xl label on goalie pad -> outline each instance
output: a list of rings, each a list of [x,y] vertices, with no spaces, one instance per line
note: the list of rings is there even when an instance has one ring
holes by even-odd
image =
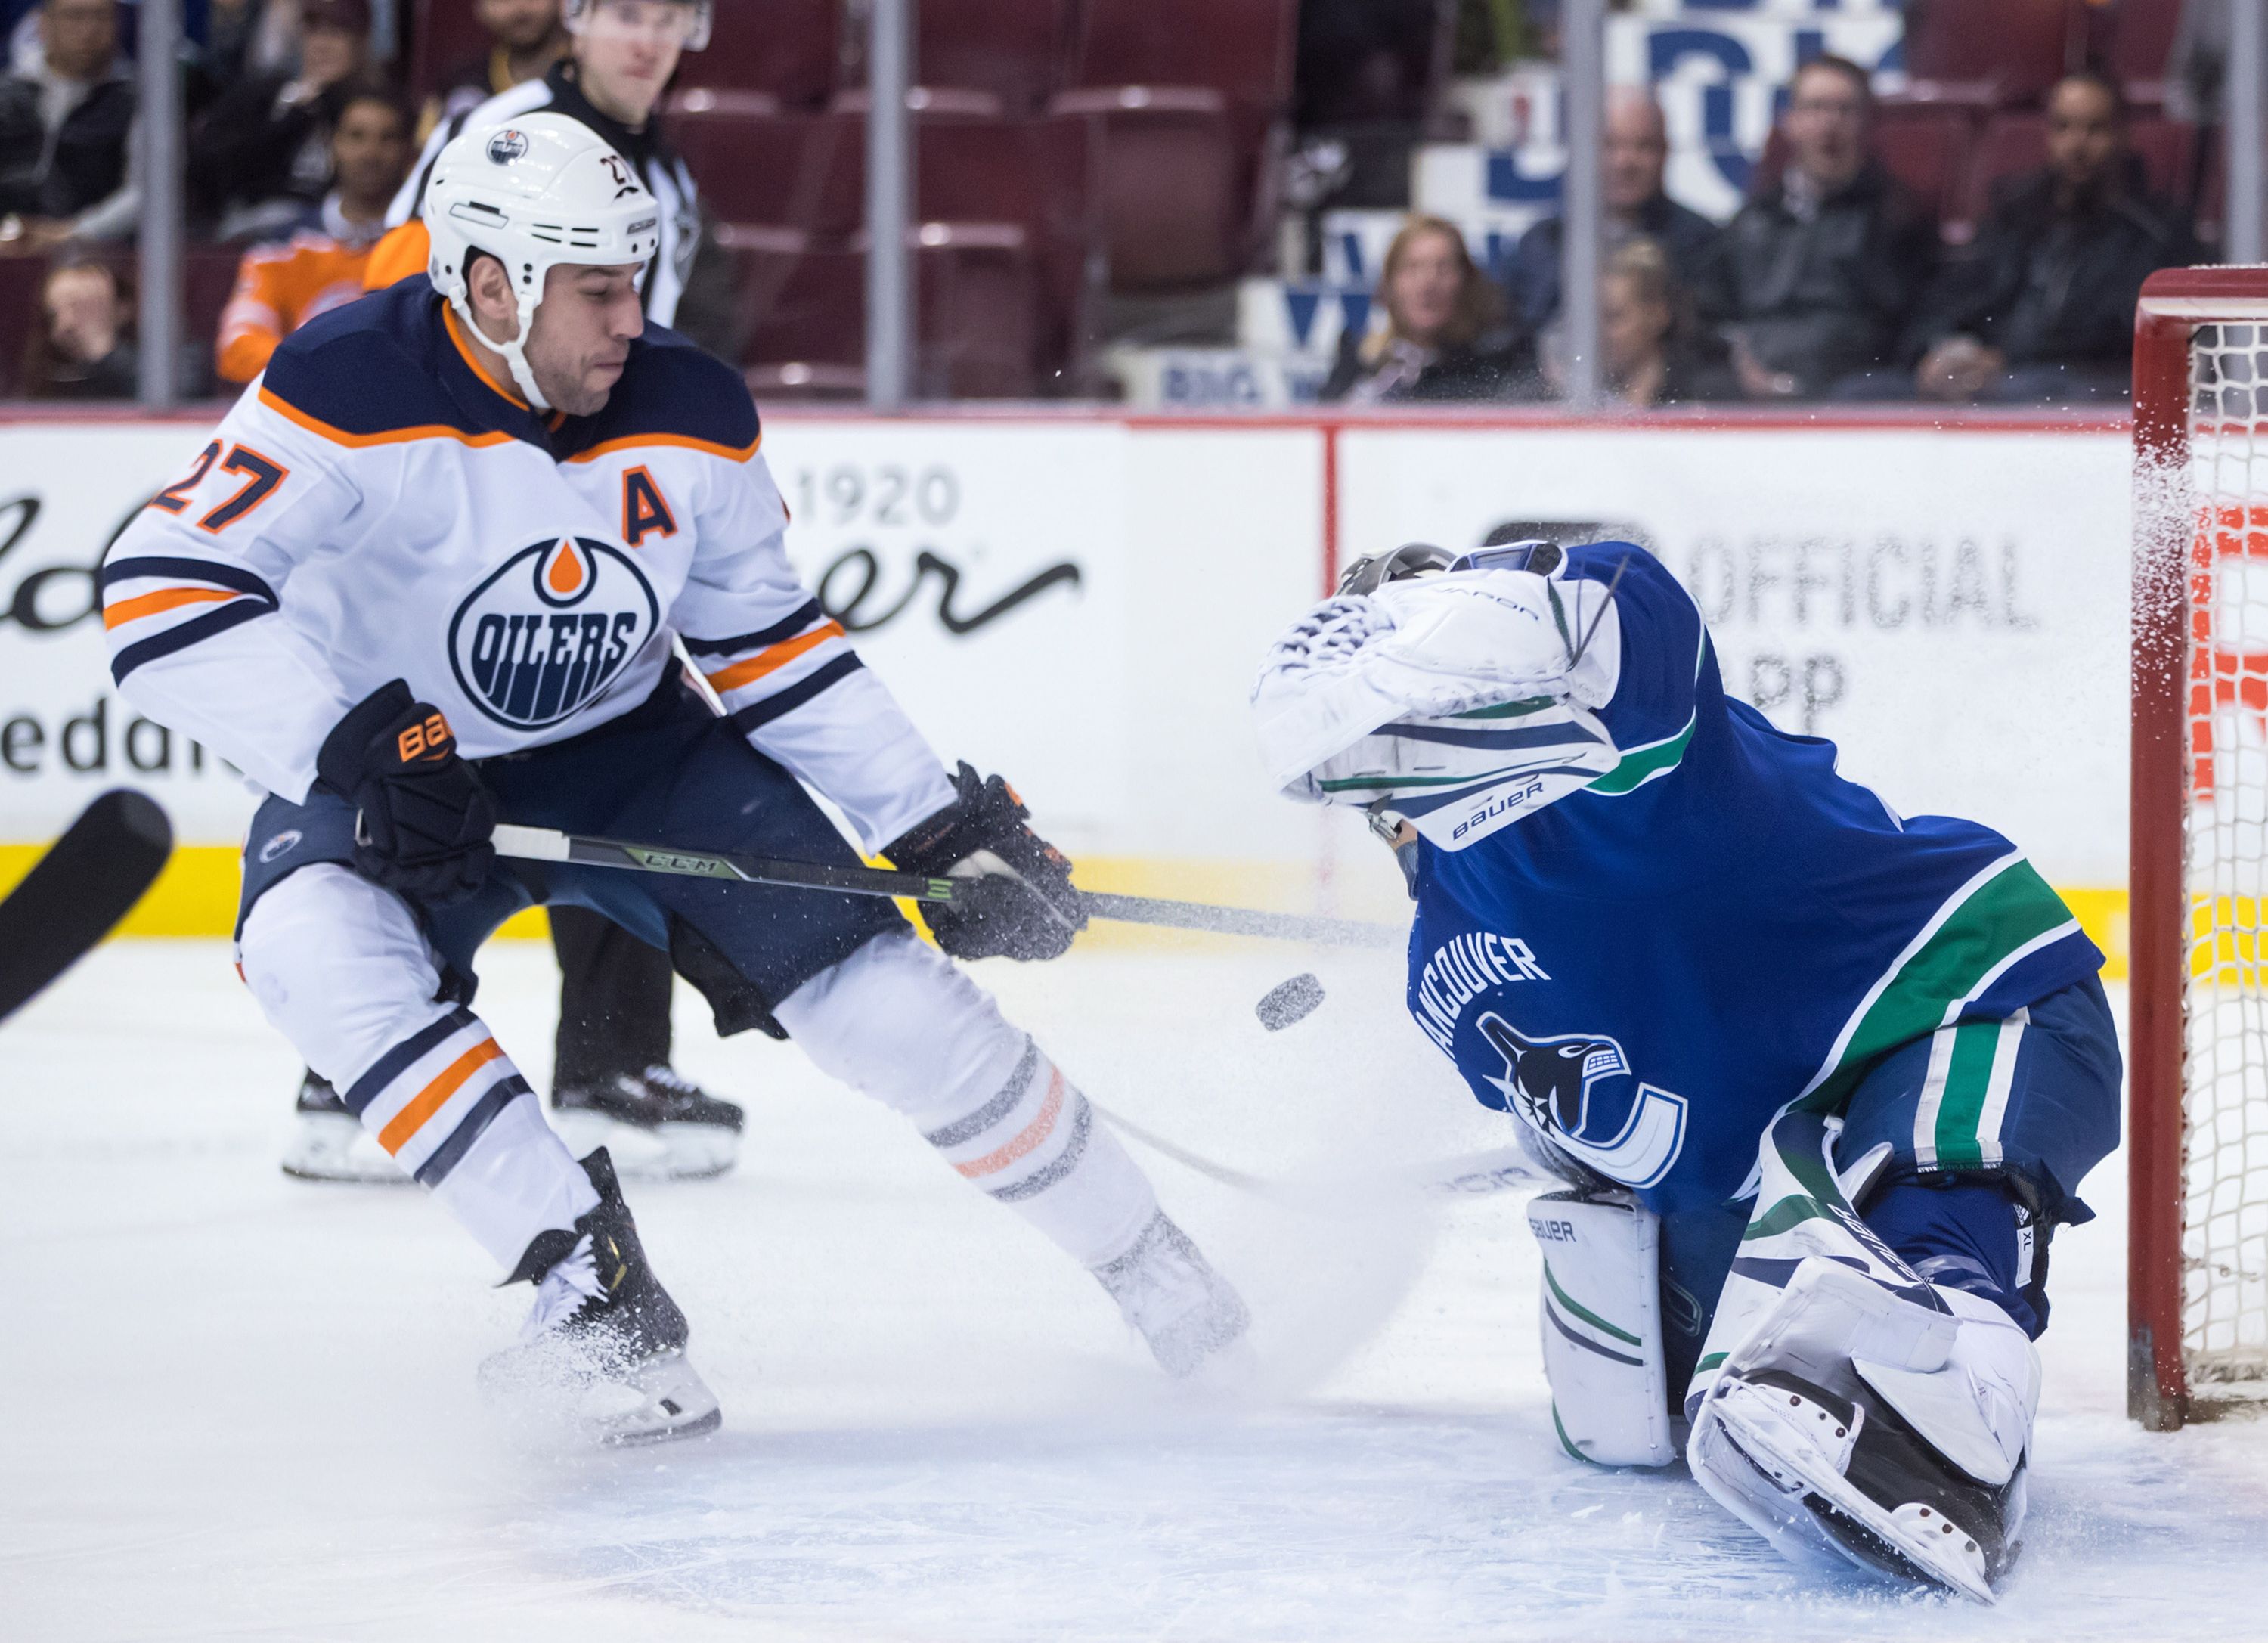
[[[1587,1197],[1572,1191],[1540,1196],[1528,1206],[1530,1228],[1543,1253],[1545,1282],[1541,1297],[1541,1337],[1556,1426],[1563,1444],[1575,1458],[1607,1466],[1667,1465],[1678,1455],[1670,1426],[1658,1287],[1659,1218],[1632,1202]]]

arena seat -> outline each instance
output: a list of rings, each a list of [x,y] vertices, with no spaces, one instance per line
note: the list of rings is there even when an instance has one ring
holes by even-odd
[[[917,122],[916,169],[919,214],[926,222],[1015,224],[1025,232],[1033,254],[1042,298],[1040,355],[1043,366],[1052,368],[1073,362],[1087,328],[1088,303],[1106,249],[1097,203],[1096,156],[1087,121],[1074,117],[1044,117],[992,122],[925,120]]]
[[[493,39],[479,22],[471,0],[417,0],[414,19],[408,85],[413,95],[421,99],[431,92],[442,77],[460,63],[490,50]]]
[[[2102,65],[2123,84],[2129,99],[2139,111],[2156,112],[2162,107],[2169,59],[2181,8],[2164,0],[2117,0],[2107,22],[2109,38]]]
[[[998,99],[1003,111],[1014,115],[1035,113],[1058,86],[1064,72],[1075,9],[1074,0],[921,0],[917,9],[915,77],[923,86],[985,91]]]
[[[922,397],[983,398],[1029,397],[1039,390],[1038,286],[1030,247],[1017,225],[924,223],[911,232],[917,301],[914,392]],[[796,390],[842,391],[865,362],[865,254],[862,247],[795,251],[787,243],[733,230],[720,235],[736,262],[736,286],[749,340],[741,362],[754,379]]]
[[[1974,125],[1965,109],[1926,103],[1885,102],[1879,107],[1875,131],[1875,148],[1890,173],[1916,194],[1937,219],[1942,223],[1955,208],[1974,138]]]
[[[1001,98],[990,91],[951,86],[917,85],[908,88],[905,102],[908,112],[930,121],[972,120],[978,121],[998,121],[1005,112]],[[863,117],[873,103],[868,88],[853,86],[836,91],[828,101],[829,113]]]
[[[818,108],[836,84],[841,54],[843,25],[841,0],[763,0],[762,6],[719,6],[710,47],[682,57],[675,83],[681,88],[711,87],[768,92],[788,109]]]
[[[0,256],[0,398],[16,397],[23,392],[21,376],[27,350],[39,322],[40,296],[47,271],[46,260],[34,256]]]
[[[1939,88],[1940,97],[1986,92],[1999,104],[2029,104],[2078,61],[2084,40],[2084,13],[2072,0],[1908,0],[1903,61],[1911,79]]]
[[[704,199],[716,217],[735,223],[798,229],[821,241],[842,239],[860,227],[864,211],[864,122],[830,114],[744,110],[732,101],[733,94],[700,89],[675,94],[666,114],[667,130],[688,165]]]
[[[1160,290],[1227,281],[1241,273],[1248,261],[1259,150],[1240,129],[1221,93],[1207,88],[1123,85],[1072,90],[1053,99],[1051,113],[1086,119],[1095,136],[1098,212],[1102,223],[1112,288],[1123,291]]]
[[[1297,0],[1089,0],[1074,45],[1068,86],[1198,86],[1215,90],[1225,99],[1279,113],[1291,100]]]

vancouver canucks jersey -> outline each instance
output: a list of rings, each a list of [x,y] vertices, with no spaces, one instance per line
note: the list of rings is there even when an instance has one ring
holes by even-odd
[[[396,677],[446,714],[468,757],[492,757],[564,740],[624,714],[652,693],[679,639],[754,745],[839,805],[873,849],[954,801],[943,765],[793,572],[784,554],[785,509],[761,454],[757,413],[738,373],[659,327],[637,340],[604,408],[590,416],[538,416],[472,354],[457,318],[421,275],[317,319],[285,340],[181,478],[155,497],[110,549],[101,574],[113,674],[136,709],[216,749],[269,792],[301,803],[313,780],[317,749],[350,707]]]
[[[1598,713],[1620,761],[1587,785],[1454,851],[1420,843],[1408,1003],[1418,1024],[1454,1062],[1481,1101],[1519,1116],[1560,1149],[1668,1214],[1721,1205],[1742,1190],[1766,1124],[1789,1104],[1833,1111],[1873,1061],[1891,1047],[1963,1019],[1999,1019],[2099,969],[2102,956],[2020,851],[1985,826],[1950,817],[1900,817],[1869,790],[1839,777],[1830,742],[1780,733],[1750,706],[1727,698],[1699,610],[1666,567],[1639,547],[1610,542],[1568,550],[1555,577],[1612,583],[1621,639],[1611,700]]]

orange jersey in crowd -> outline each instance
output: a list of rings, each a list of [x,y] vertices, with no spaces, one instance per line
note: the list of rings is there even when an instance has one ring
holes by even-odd
[[[365,268],[382,225],[355,225],[343,218],[334,195],[286,240],[252,247],[244,256],[232,295],[221,318],[217,345],[217,368],[221,378],[240,385],[258,375],[284,337],[316,316],[359,298],[364,292]]]
[[[387,231],[372,250],[364,271],[364,284],[367,290],[377,291],[427,269],[431,247],[430,235],[422,219],[416,217]]]

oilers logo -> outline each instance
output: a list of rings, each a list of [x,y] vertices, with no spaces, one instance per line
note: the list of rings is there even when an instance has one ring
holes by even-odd
[[[529,151],[530,144],[525,134],[516,129],[507,129],[497,132],[490,137],[486,147],[486,155],[492,163],[502,166],[526,156]]]
[[[1664,1179],[1681,1151],[1688,1111],[1685,1099],[1636,1079],[1622,1046],[1610,1037],[1577,1034],[1529,1039],[1493,1011],[1480,1015],[1476,1025],[1484,1041],[1504,1060],[1502,1074],[1483,1076],[1505,1098],[1498,1104],[1523,1116],[1560,1150],[1612,1180],[1634,1187],[1652,1187]]]
[[[521,730],[541,729],[569,718],[611,683],[659,627],[658,598],[644,575],[623,551],[585,537],[540,541],[514,554],[459,604],[447,634],[452,665],[458,685],[478,710],[500,723]]]

